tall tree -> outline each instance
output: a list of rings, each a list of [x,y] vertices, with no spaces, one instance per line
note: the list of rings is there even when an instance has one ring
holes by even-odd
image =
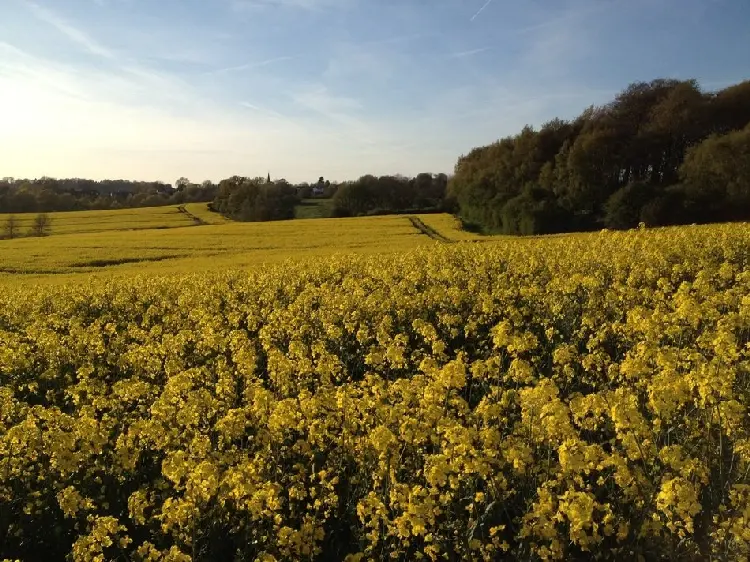
[[[652,107],[650,117],[642,129],[641,142],[649,143],[649,149],[653,154],[652,161],[653,169],[652,178],[654,182],[666,185],[674,183],[678,180],[678,170],[688,148],[701,140],[708,128],[708,96],[702,93],[696,81],[690,80],[676,84],[665,97]]]
[[[46,236],[49,232],[51,225],[51,218],[45,213],[40,213],[36,215],[33,221],[31,229],[31,233],[35,236],[40,236],[38,237]]]
[[[18,218],[14,215],[10,215],[6,218],[3,229],[4,235],[7,239],[14,239],[19,235],[20,227]]]

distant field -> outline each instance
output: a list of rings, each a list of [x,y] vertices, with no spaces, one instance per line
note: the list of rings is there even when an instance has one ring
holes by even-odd
[[[51,220],[50,235],[63,234],[104,232],[115,230],[146,230],[181,227],[193,225],[193,221],[187,214],[180,212],[176,206],[166,206],[116,210],[78,211],[69,212],[47,213]],[[32,226],[36,213],[15,214],[19,221],[20,235],[26,235]],[[8,214],[0,214],[0,236],[4,224],[7,219]]]
[[[437,242],[416,229],[407,216],[383,216],[356,218],[280,221],[267,223],[236,223],[208,210],[207,204],[187,204],[182,212],[176,207],[61,213],[52,213],[52,235],[42,238],[31,237],[0,241],[0,284],[74,281],[90,275],[99,276],[148,274],[167,274],[254,268],[260,265],[300,259],[325,257],[337,254],[367,254],[406,251]],[[449,215],[418,215],[424,222],[447,238],[458,240],[477,238],[457,230],[458,223]],[[23,224],[30,224],[34,215],[17,215]],[[200,227],[194,217],[201,220]]]
[[[333,209],[333,199],[304,199],[295,209],[295,218],[305,219],[306,218],[327,218],[331,217]]]
[[[213,212],[208,209],[208,203],[188,203],[183,206],[188,213],[202,221],[203,223],[212,225],[225,224],[233,222],[221,215]]]

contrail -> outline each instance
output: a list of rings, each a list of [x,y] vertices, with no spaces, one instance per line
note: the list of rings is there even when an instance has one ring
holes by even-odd
[[[484,52],[490,49],[490,47],[485,47],[464,51],[449,54],[447,58],[461,58]]]
[[[293,122],[288,117],[274,110],[258,106],[249,102],[243,101],[245,102],[240,102],[240,105],[247,108],[276,118],[284,121]]]
[[[470,18],[470,21],[474,21],[474,19],[486,9],[492,1],[493,0],[487,0],[483,6]]]
[[[296,57],[292,56],[280,56],[252,63],[244,64],[236,66],[220,68],[204,73],[212,75],[235,71],[247,70],[265,66],[275,63],[290,60]]]

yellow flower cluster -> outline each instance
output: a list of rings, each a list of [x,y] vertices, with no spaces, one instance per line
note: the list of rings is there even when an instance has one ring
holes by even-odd
[[[339,258],[241,273],[123,279],[111,284],[6,291],[0,297],[0,559],[181,561],[384,560],[617,559],[744,560],[750,553],[750,225],[720,225],[435,246],[392,256]]]

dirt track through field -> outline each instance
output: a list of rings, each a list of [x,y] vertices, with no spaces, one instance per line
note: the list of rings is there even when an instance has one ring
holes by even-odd
[[[434,229],[424,223],[422,220],[415,216],[408,216],[408,218],[414,227],[424,234],[435,240],[448,244],[455,243],[455,241],[443,235]]]
[[[203,220],[190,212],[186,209],[185,205],[179,205],[177,208],[179,212],[184,214],[191,218],[194,222],[196,226],[201,225],[206,225],[207,223]]]

